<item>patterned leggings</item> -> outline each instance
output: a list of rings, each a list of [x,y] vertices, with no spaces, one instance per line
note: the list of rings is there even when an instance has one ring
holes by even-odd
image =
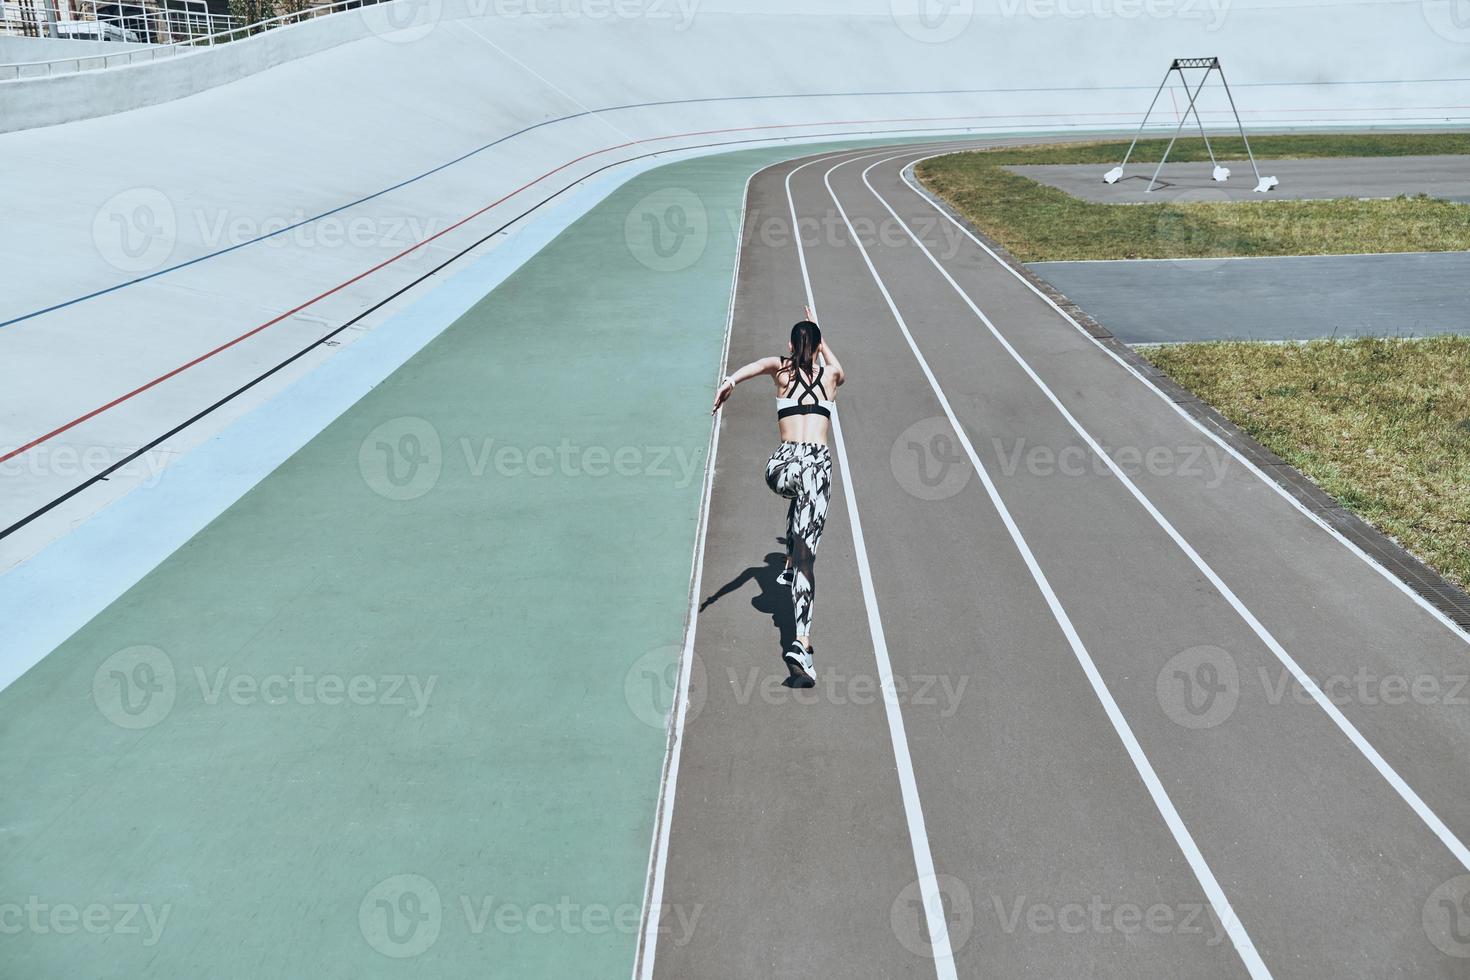
[[[826,445],[784,441],[770,459],[766,468],[766,482],[775,493],[790,499],[787,528],[788,554],[791,558],[794,572],[791,584],[796,636],[810,636],[814,593],[814,566],[815,554],[825,523],[832,487],[832,468],[830,451]]]

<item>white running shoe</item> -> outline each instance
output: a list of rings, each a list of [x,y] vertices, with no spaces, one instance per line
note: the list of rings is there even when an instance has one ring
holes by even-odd
[[[777,575],[777,583],[784,586],[789,586],[793,583],[794,577],[794,570],[792,566],[787,566]]]
[[[793,641],[783,657],[792,678],[798,687],[815,687],[816,679],[813,656],[814,650],[810,647],[803,647],[798,641]]]

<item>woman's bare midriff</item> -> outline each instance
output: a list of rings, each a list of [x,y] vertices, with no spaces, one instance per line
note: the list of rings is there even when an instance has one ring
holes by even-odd
[[[828,418],[817,414],[792,415],[778,421],[778,432],[782,442],[798,442],[827,444],[830,422]]]

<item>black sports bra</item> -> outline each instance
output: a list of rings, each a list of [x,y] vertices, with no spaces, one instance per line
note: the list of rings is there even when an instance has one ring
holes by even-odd
[[[824,367],[819,366],[816,374],[810,382],[803,379],[799,370],[794,363],[792,367],[793,379],[789,395],[785,397],[778,396],[776,400],[779,420],[793,415],[816,414],[830,418],[835,404],[833,400],[822,398],[819,386],[824,373]],[[804,390],[797,394],[798,385]]]

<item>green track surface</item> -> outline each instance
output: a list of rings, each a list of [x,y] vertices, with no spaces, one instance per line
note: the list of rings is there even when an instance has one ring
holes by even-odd
[[[754,169],[816,147],[784,147],[684,161],[637,177],[613,193],[134,587],[0,696],[0,977],[43,978],[613,977],[630,972],[666,739],[663,726],[687,609],[688,583],[744,181]],[[651,222],[696,229],[682,241],[650,238]]]

